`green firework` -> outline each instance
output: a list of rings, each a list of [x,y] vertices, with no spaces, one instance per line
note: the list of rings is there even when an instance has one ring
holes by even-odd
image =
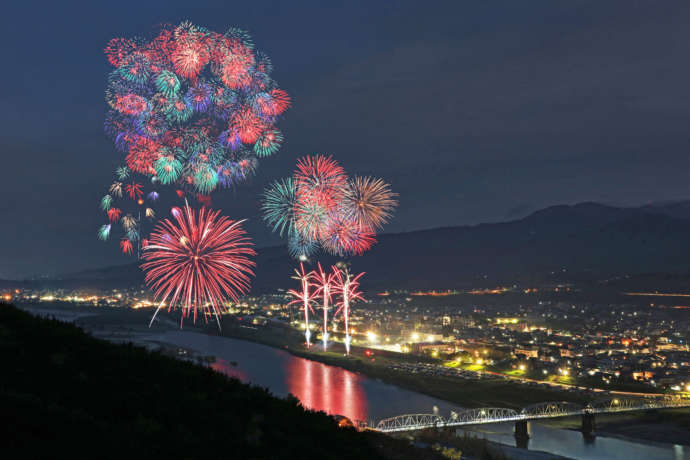
[[[215,189],[218,182],[218,176],[216,171],[209,165],[202,165],[198,167],[198,168],[194,176],[194,184],[198,192],[202,194],[207,194]]]
[[[155,79],[155,84],[158,91],[164,95],[169,98],[176,96],[180,88],[180,82],[178,78],[174,73],[167,70],[162,70]]]
[[[263,217],[267,224],[272,227],[272,231],[278,231],[281,236],[286,232],[290,235],[295,232],[295,216],[294,211],[296,203],[296,188],[291,178],[277,180],[267,187],[264,192],[262,205]]]
[[[107,211],[111,208],[112,202],[112,197],[109,195],[105,195],[101,200],[100,205],[101,209],[105,211]]]
[[[155,161],[154,166],[157,176],[162,184],[166,185],[175,182],[179,177],[182,167],[182,163],[173,156],[171,155],[160,156],[162,157]]]

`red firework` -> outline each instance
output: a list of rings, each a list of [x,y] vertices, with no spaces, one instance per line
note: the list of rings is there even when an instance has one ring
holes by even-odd
[[[342,195],[347,179],[344,169],[331,157],[318,155],[313,157],[307,156],[298,160],[297,167],[294,176],[297,200],[295,208],[296,225],[301,234],[312,239],[318,239],[325,238],[328,232],[329,215],[333,213]]]
[[[282,113],[289,108],[291,104],[291,100],[287,92],[283,90],[279,89],[272,89],[271,93],[274,103],[273,111],[273,115],[278,115]]]
[[[129,115],[139,115],[148,109],[146,99],[135,94],[127,94],[123,96],[119,95],[115,95],[115,108],[122,113]]]
[[[125,186],[125,190],[129,197],[133,200],[139,199],[143,197],[143,189],[142,184],[134,182]],[[141,204],[143,203],[138,203]]]
[[[113,38],[108,43],[105,49],[105,53],[107,56],[109,62],[114,66],[118,67],[123,60],[136,51],[137,47],[136,43],[132,40],[121,38]]]
[[[340,256],[347,255],[360,255],[367,251],[376,241],[374,232],[368,227],[358,224],[351,219],[337,214],[329,219],[327,229],[324,231],[320,242],[324,249],[334,255]]]
[[[193,312],[193,320],[196,321],[198,311],[202,312],[206,321],[213,314],[220,325],[218,317],[228,299],[235,301],[250,289],[250,276],[254,275],[252,269],[256,264],[249,257],[256,255],[251,243],[241,225],[242,221],[233,221],[207,208],[196,211],[187,206],[183,209],[173,208],[175,221],[167,219],[158,224],[152,233],[144,250],[142,269],[146,274],[145,282],[154,292],[155,300],[160,302],[156,314],[167,303],[169,311],[179,305],[182,310],[181,322]]]
[[[241,141],[246,144],[255,143],[258,139],[265,128],[266,127],[263,121],[249,108],[245,108],[234,116],[230,123],[229,129],[238,133]]]
[[[289,95],[284,91],[280,89],[275,89],[270,92],[271,98],[260,98],[256,101],[260,112],[264,115],[269,116],[275,116],[279,115],[289,108],[291,101]]]
[[[207,195],[197,194],[197,200],[202,206],[209,207],[211,206],[211,197]]]
[[[213,57],[216,64],[220,69],[220,77],[224,84],[232,89],[247,86],[251,81],[250,69],[254,66],[255,62],[254,56],[251,50],[237,40],[231,40],[227,39],[222,45],[217,47]]]
[[[131,255],[133,251],[133,247],[132,243],[129,239],[125,238],[122,238],[120,242],[120,246],[123,253],[127,255]]]
[[[307,156],[298,160],[294,178],[297,189],[297,194],[300,199],[309,199],[316,200],[327,209],[330,210],[340,198],[347,181],[347,176],[343,168],[330,156],[316,155],[315,157]]]
[[[155,174],[155,170],[153,168],[153,164],[160,156],[160,144],[144,137],[139,136],[130,148],[130,150],[125,160],[129,168],[133,171],[145,174]]]
[[[184,34],[178,42],[178,45],[171,57],[173,63],[177,74],[185,78],[195,79],[201,70],[209,61],[210,57],[208,48],[206,43],[194,34]]]
[[[107,212],[108,217],[110,221],[110,222],[114,222],[118,221],[121,215],[122,211],[118,208],[110,208]]]

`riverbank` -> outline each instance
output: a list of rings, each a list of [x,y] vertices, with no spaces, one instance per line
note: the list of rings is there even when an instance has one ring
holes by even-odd
[[[314,343],[308,350],[304,344],[304,338],[291,329],[274,327],[251,328],[239,326],[227,321],[223,323],[222,336],[252,341],[284,350],[296,356],[361,373],[375,379],[447,401],[467,408],[478,407],[506,407],[518,410],[531,404],[546,401],[561,401],[584,402],[580,395],[549,388],[534,387],[496,378],[487,378],[480,380],[465,380],[444,375],[432,376],[396,371],[391,366],[404,362],[424,361],[424,358],[411,355],[357,347],[352,347],[350,356],[345,356],[344,344],[337,342],[330,342],[328,351],[323,351],[321,343]]]
[[[265,330],[246,328],[228,327],[223,329],[222,336],[252,341],[283,350],[295,356],[350,370],[410,390],[466,407],[510,407],[518,410],[530,404],[546,401],[561,401],[584,402],[579,395],[562,391],[533,388],[501,380],[465,381],[450,377],[438,377],[413,375],[390,371],[387,366],[402,358],[386,356],[373,349],[373,356],[367,356],[365,348],[353,347],[349,357],[344,356],[344,346],[339,343],[332,343],[330,351],[322,351],[320,343],[313,344],[310,349],[306,349],[301,336],[285,331],[269,334],[262,334]],[[634,441],[644,440],[653,443],[690,445],[690,409],[672,409],[666,410],[604,415],[598,415],[596,434]],[[581,427],[581,419],[548,419],[538,422],[548,426],[579,431]],[[409,360],[409,356],[403,355],[402,359]]]
[[[0,421],[13,429],[0,432],[4,458],[53,458],[94,456],[107,459],[131,456],[146,458],[218,458],[219,454],[232,458],[316,458],[443,460],[440,455],[430,450],[419,449],[379,433],[362,433],[342,428],[337,421],[322,412],[305,409],[296,398],[277,398],[262,388],[230,379],[210,369],[168,357],[131,344],[113,344],[86,334],[81,328],[61,320],[40,318],[0,302],[0,356],[5,370],[0,398]],[[78,442],[73,441],[75,432],[79,434]]]
[[[653,411],[635,412],[612,414],[600,414],[596,416],[596,435],[634,441],[644,440],[652,443],[673,444],[690,446],[690,409],[684,408]],[[581,431],[581,421],[579,417],[569,417],[556,419],[546,419],[539,422],[544,425],[555,428]]]
[[[241,327],[229,318],[224,318],[222,335],[214,325],[205,328],[203,323],[195,326],[185,324],[185,330],[216,336],[220,335],[262,344],[285,351],[295,356],[349,370],[419,393],[454,403],[463,407],[512,407],[518,409],[532,403],[553,400],[563,400],[574,395],[564,392],[546,392],[539,388],[526,387],[503,381],[482,380],[478,381],[463,381],[456,378],[429,376],[391,371],[388,367],[392,363],[411,362],[424,359],[409,355],[393,356],[389,353],[373,350],[373,356],[367,356],[365,348],[354,347],[352,356],[346,358],[341,343],[332,343],[328,352],[322,352],[320,343],[314,344],[309,350],[305,349],[303,336],[291,329]],[[597,417],[597,435],[610,436],[637,442],[641,440],[653,443],[686,444],[690,436],[687,419],[683,419],[683,410],[659,411],[657,418],[650,418],[654,412],[641,414],[619,414]],[[81,313],[97,311],[97,315],[81,316],[75,322],[96,335],[113,336],[119,341],[134,341],[139,334],[154,335],[168,331],[179,331],[179,323],[171,318],[163,317],[149,330],[150,311],[97,308],[73,307],[68,309]],[[553,419],[539,423],[544,425],[578,431],[581,423],[579,419]]]

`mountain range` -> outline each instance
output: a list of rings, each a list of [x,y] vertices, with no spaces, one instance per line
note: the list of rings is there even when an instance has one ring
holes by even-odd
[[[690,201],[677,201],[633,207],[617,207],[589,202],[545,208],[520,219],[507,222],[451,227],[392,234],[381,234],[377,244],[363,256],[349,258],[353,271],[367,271],[364,288],[384,288],[443,289],[511,282],[536,282],[590,279],[650,273],[686,273],[690,271]],[[63,287],[124,287],[141,284],[143,276],[136,263],[85,271],[50,279],[31,282]],[[290,277],[298,263],[288,257],[286,247],[258,248],[256,276],[252,292],[263,292],[292,286]],[[322,264],[333,264],[338,259],[324,255],[320,260]]]

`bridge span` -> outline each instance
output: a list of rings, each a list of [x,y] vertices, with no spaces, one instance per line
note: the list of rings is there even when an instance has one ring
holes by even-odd
[[[385,433],[392,433],[419,430],[430,428],[449,428],[470,425],[487,424],[505,422],[516,422],[516,436],[522,435],[527,436],[526,422],[532,420],[573,416],[583,416],[583,431],[591,433],[594,429],[594,415],[599,414],[660,409],[690,407],[690,398],[670,397],[646,398],[628,398],[613,397],[594,401],[585,405],[567,402],[544,402],[528,406],[519,411],[507,408],[497,408],[493,407],[469,409],[459,412],[452,412],[448,418],[435,414],[407,414],[389,418],[379,421],[375,427],[368,428]]]

